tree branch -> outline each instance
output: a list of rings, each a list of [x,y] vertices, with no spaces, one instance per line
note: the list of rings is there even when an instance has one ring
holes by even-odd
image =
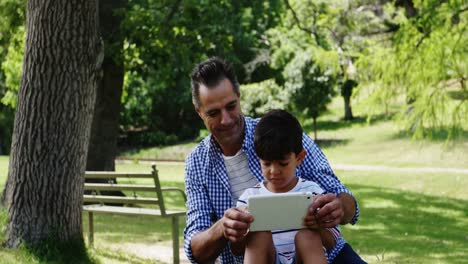
[[[318,36],[316,32],[307,28],[302,26],[296,12],[290,4],[288,0],[284,0],[284,2],[288,10],[290,10],[293,16],[295,22],[298,28],[303,31],[309,34],[310,35],[314,36],[314,41],[315,39],[316,44],[320,46],[320,44],[318,40]],[[314,19],[314,26],[315,24],[315,17]]]
[[[166,24],[170,22],[176,13],[178,9],[181,2],[181,0],[177,0],[172,6],[170,13],[168,15],[164,21],[163,24]]]

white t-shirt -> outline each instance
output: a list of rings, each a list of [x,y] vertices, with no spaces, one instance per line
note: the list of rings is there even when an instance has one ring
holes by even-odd
[[[234,205],[238,199],[241,194],[248,188],[258,183],[258,181],[251,172],[248,165],[248,158],[246,154],[240,150],[233,156],[224,156],[223,154],[224,161],[229,179],[230,186],[232,197],[232,204]]]

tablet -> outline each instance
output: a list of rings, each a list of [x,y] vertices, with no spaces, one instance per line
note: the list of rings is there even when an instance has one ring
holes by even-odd
[[[286,230],[287,229],[297,229],[304,228],[303,223],[303,219],[307,212],[309,206],[313,200],[313,194],[309,192],[295,192],[293,193],[282,193],[253,196],[248,199],[248,211],[253,215],[254,219],[250,226],[250,231]]]

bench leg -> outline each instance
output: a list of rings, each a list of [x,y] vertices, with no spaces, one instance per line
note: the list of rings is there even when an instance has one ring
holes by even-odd
[[[93,214],[92,212],[88,212],[88,225],[89,223],[88,232],[88,243],[90,247],[93,247],[94,240],[93,233],[94,235],[93,218]]]
[[[172,218],[171,216],[172,222],[172,230],[173,248],[173,263],[175,264],[179,264],[179,240],[178,217],[174,216]]]

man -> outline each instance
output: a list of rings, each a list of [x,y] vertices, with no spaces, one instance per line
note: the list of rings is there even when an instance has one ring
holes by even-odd
[[[185,179],[187,198],[187,225],[184,232],[185,250],[190,261],[197,263],[212,262],[220,256],[221,263],[242,263],[243,247],[250,223],[253,221],[252,216],[234,207],[239,196],[245,189],[263,180],[259,159],[253,148],[253,133],[258,120],[243,116],[241,110],[239,84],[231,66],[219,58],[212,58],[196,66],[191,76],[192,86],[192,99],[196,111],[211,134],[202,141],[186,159]],[[356,202],[350,191],[337,179],[322,152],[308,136],[304,135],[303,144],[307,154],[302,164],[297,169],[296,175],[305,179],[317,182],[328,193],[313,201],[310,214],[314,214],[319,226],[326,228],[340,224],[355,223],[359,215],[359,210]],[[342,253],[335,259],[334,264],[341,259],[346,263],[362,263],[353,259],[361,260],[347,243]]]

